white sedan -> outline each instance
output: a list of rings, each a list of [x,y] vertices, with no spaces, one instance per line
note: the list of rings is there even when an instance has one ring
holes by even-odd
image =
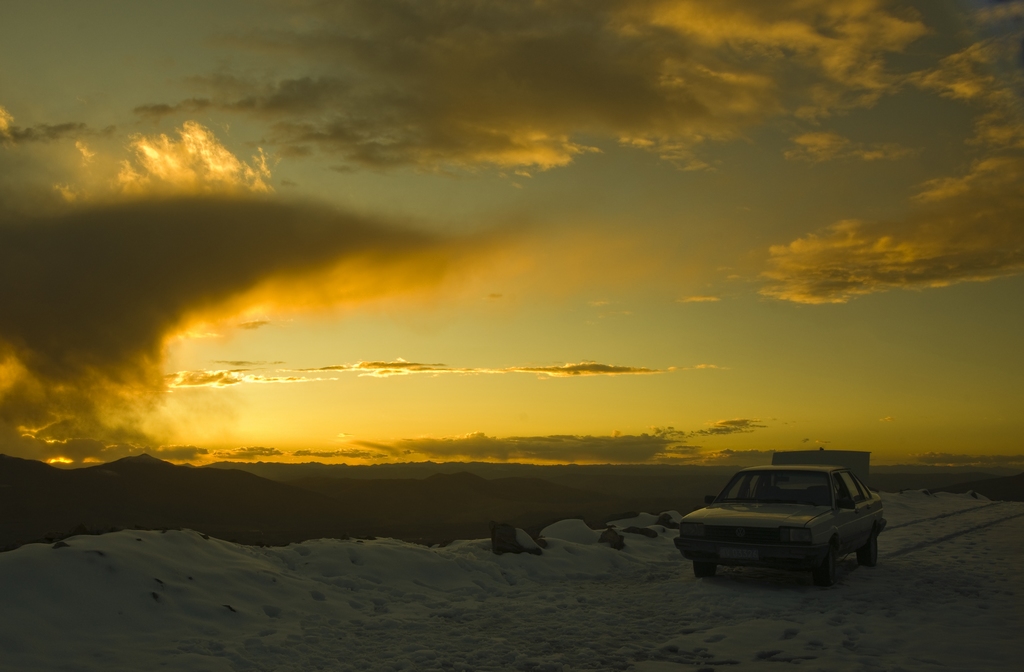
[[[860,565],[873,566],[877,563],[877,538],[886,525],[880,496],[862,483],[849,469],[841,466],[779,465],[746,468],[738,472],[719,495],[705,497],[707,506],[683,517],[675,544],[685,558],[692,560],[696,577],[714,576],[717,566],[755,566],[797,570],[811,570],[815,585],[828,586],[835,584],[837,558],[855,551]]]

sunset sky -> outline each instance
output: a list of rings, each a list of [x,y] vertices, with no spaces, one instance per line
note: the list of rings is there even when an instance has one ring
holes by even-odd
[[[3,2],[0,26],[0,433],[0,452],[76,465],[143,452],[196,464],[226,459],[363,463],[432,460],[758,464],[770,451],[820,447],[872,451],[874,463],[1024,465],[1024,2],[760,0],[444,0],[223,0],[214,2]]]

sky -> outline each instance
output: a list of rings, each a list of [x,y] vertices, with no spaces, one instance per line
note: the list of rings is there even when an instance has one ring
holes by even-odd
[[[777,450],[825,448],[872,451],[873,463],[1024,466],[1024,85],[1024,2],[757,0],[536,0],[513,3],[479,0],[264,0],[157,3],[10,2],[2,3],[0,70],[0,452],[74,467],[145,452],[174,461],[200,464],[227,459],[349,463],[471,460],[558,463],[759,464]]]

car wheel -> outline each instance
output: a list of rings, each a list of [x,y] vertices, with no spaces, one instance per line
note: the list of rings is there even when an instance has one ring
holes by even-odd
[[[877,565],[878,548],[877,543],[877,532],[873,530],[865,544],[856,551],[858,565],[873,567]]]
[[[693,561],[693,569],[695,577],[699,578],[716,576],[717,566],[714,562],[705,562]]]
[[[828,552],[817,569],[812,570],[812,573],[814,585],[825,587],[834,585],[836,580],[836,567],[835,548],[831,546]]]

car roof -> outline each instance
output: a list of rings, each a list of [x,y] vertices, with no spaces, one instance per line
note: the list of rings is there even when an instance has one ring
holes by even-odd
[[[830,472],[840,470],[848,470],[848,467],[840,465],[803,465],[795,464],[793,465],[768,465],[749,467],[739,470],[739,473],[750,471],[803,471]]]

